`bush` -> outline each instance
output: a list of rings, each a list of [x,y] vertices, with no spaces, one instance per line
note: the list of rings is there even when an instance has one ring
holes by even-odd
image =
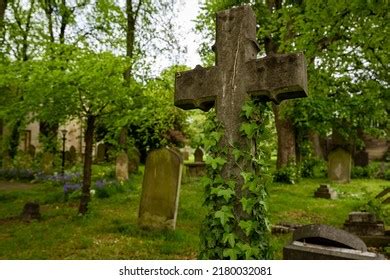
[[[34,173],[32,170],[28,169],[19,169],[14,168],[10,169],[0,169],[0,178],[7,180],[15,180],[28,181],[32,181],[35,177]]]
[[[375,178],[380,177],[381,172],[380,171],[380,167],[379,165],[374,163],[370,163],[370,164],[364,167],[358,166],[353,166],[352,168],[351,177],[355,179],[360,178]]]
[[[321,178],[326,177],[327,167],[326,162],[323,160],[315,158],[305,158],[307,159],[303,160],[300,166],[301,176],[304,178]]]
[[[300,173],[298,168],[294,165],[293,164],[289,164],[285,166],[276,171],[273,176],[273,180],[274,182],[278,182],[290,184],[294,184],[298,181],[300,177]]]

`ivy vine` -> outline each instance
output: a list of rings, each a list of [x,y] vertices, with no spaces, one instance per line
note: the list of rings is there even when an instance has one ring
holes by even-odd
[[[241,175],[243,184],[239,196],[237,188],[238,178],[223,178],[220,173],[227,162],[227,148],[219,144],[223,136],[224,127],[217,121],[215,111],[210,111],[205,126],[205,137],[203,144],[207,154],[206,160],[207,174],[202,180],[205,188],[205,194],[204,205],[209,209],[203,222],[200,236],[201,242],[200,259],[271,259],[272,255],[269,244],[270,228],[267,216],[267,186],[272,179],[269,169],[269,162],[271,149],[268,141],[271,134],[269,123],[271,111],[267,105],[255,100],[249,100],[243,106],[241,116],[243,121],[240,130],[242,136],[247,138],[255,149],[241,149],[234,146],[232,152],[235,163],[239,164],[244,161],[249,162],[252,167],[247,170],[242,170]],[[244,215],[237,214],[237,207],[243,211]]]

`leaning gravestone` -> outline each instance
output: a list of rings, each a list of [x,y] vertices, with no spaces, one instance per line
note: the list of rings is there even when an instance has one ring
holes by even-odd
[[[337,148],[328,155],[328,175],[329,179],[335,182],[342,183],[346,183],[350,182],[351,176],[351,154],[343,149],[341,148]]]
[[[43,173],[47,175],[53,173],[53,164],[54,158],[53,154],[52,154],[48,152],[44,152],[42,156],[41,163],[41,168]]]
[[[179,152],[173,149],[167,148],[151,151],[148,155],[146,160],[141,199],[139,210],[139,223],[142,228],[160,228],[175,229],[181,181],[183,160]]]
[[[283,259],[288,260],[363,260],[384,259],[383,255],[379,255],[367,251],[367,246],[361,239],[354,235],[342,230],[326,225],[306,225],[295,230],[293,234],[293,241],[288,245],[283,248]]]
[[[307,73],[305,60],[303,54],[276,54],[257,59],[260,49],[256,39],[256,17],[250,6],[242,6],[218,12],[216,19],[216,42],[213,48],[216,59],[215,66],[204,68],[198,65],[193,70],[177,73],[175,79],[175,94],[174,105],[186,110],[198,108],[207,111],[215,106],[217,119],[222,125],[224,129],[223,135],[217,144],[226,151],[226,162],[221,169],[221,176],[224,181],[235,180],[235,190],[236,200],[239,201],[246,193],[242,191],[244,181],[241,175],[243,170],[251,170],[252,162],[248,159],[243,159],[238,166],[235,161],[234,150],[238,149],[244,154],[251,154],[254,144],[239,132],[244,120],[241,116],[243,105],[251,98],[256,98],[262,102],[273,101],[278,104],[284,100],[307,96]],[[233,210],[235,220],[247,219],[257,219],[253,216],[243,212],[241,206],[238,202]],[[233,233],[240,237],[243,233],[237,224]]]
[[[124,181],[128,180],[128,157],[126,152],[122,151],[118,154],[116,161],[116,179],[119,181]]]

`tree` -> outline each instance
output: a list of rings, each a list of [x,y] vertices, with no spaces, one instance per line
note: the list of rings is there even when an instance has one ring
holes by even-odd
[[[26,94],[26,99],[36,118],[48,121],[57,112],[54,122],[75,118],[82,120],[85,125],[84,137],[85,141],[84,162],[82,196],[80,200],[79,213],[84,215],[87,211],[90,198],[92,153],[94,134],[97,122],[108,116],[110,117],[121,112],[133,103],[127,87],[123,85],[123,71],[125,67],[125,58],[117,57],[109,53],[94,53],[87,51],[70,48],[66,50],[61,49],[61,55],[56,56],[56,60],[50,59],[36,63],[37,68],[32,73],[29,80],[29,87]]]

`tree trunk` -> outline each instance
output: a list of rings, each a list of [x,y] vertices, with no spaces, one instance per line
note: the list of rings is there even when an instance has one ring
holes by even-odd
[[[2,31],[4,24],[4,17],[8,2],[8,0],[0,0],[0,32]]]
[[[296,145],[295,130],[292,121],[290,120],[283,119],[280,114],[281,114],[281,106],[277,105],[273,105],[273,110],[275,118],[275,123],[277,132],[278,140],[277,165],[277,170],[285,166],[289,163],[296,163]],[[288,102],[289,101],[283,101]]]
[[[281,118],[281,111],[283,107],[289,104],[289,101],[284,101],[282,105],[277,105],[273,104],[273,110],[275,118],[275,122],[277,133],[278,138],[277,165],[277,170],[286,165],[290,163],[296,164],[296,138],[294,126],[291,120]],[[270,55],[278,53],[279,44],[271,37],[266,37],[264,42],[265,46],[266,54]],[[270,12],[272,13],[282,8],[282,0],[267,0],[266,3]]]
[[[140,0],[139,1],[137,7],[133,7],[133,0],[126,0],[126,15],[127,19],[126,38],[126,56],[130,58],[130,60],[132,60],[134,55],[134,50],[136,23],[139,12],[140,9],[144,1]],[[130,61],[131,65],[126,70],[124,73],[124,79],[129,83],[131,79],[132,73],[132,67],[133,61]]]
[[[18,149],[19,144],[20,132],[19,130],[21,125],[21,121],[19,120],[18,119],[12,128],[12,129],[10,137],[8,152],[8,154],[12,159],[16,156]]]
[[[92,172],[91,170],[92,164],[92,157],[93,139],[94,133],[96,116],[90,115],[87,118],[87,125],[85,133],[85,146],[84,165],[83,180],[82,193],[80,201],[79,210],[79,214],[84,215],[88,210],[88,204],[90,200],[90,192]]]
[[[309,140],[311,144],[312,150],[314,157],[318,158],[319,159],[324,159],[324,151],[322,146],[321,143],[320,137],[318,133],[314,131],[310,131],[309,134]]]

